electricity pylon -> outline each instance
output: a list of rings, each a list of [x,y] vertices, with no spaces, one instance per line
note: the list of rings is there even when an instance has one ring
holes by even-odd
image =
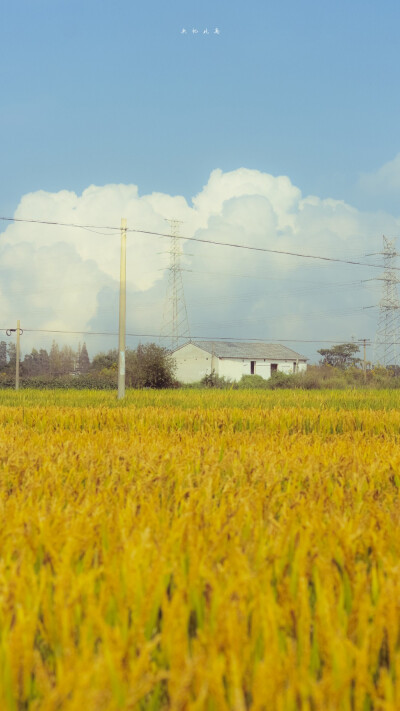
[[[379,304],[380,309],[376,339],[376,358],[377,362],[384,366],[395,365],[399,365],[400,323],[400,303],[398,295],[397,286],[400,280],[397,275],[396,266],[396,257],[400,255],[395,250],[395,240],[390,240],[383,235],[383,243],[384,271],[381,278],[383,282],[383,294]]]
[[[170,224],[171,238],[169,254],[170,254],[170,262],[168,270],[168,282],[161,335],[162,343],[171,351],[175,350],[183,342],[190,340],[190,332],[182,279],[180,259],[182,253],[181,246],[181,241],[179,237],[179,227],[180,221],[172,219],[168,220]]]

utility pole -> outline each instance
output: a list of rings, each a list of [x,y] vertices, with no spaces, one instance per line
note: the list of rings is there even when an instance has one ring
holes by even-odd
[[[19,389],[19,376],[20,354],[20,335],[22,335],[23,331],[20,327],[20,320],[17,320],[17,328],[11,328],[6,330],[6,335],[9,336],[14,332],[16,332],[16,355],[15,378],[15,390],[18,391]]]
[[[19,391],[19,376],[20,354],[20,320],[17,320],[16,341],[16,382],[15,389]]]
[[[118,355],[118,399],[123,399],[125,395],[125,352],[126,330],[126,242],[127,220],[124,218],[121,219],[121,245],[120,268],[120,288],[119,311],[119,332]]]
[[[366,346],[370,344],[370,339],[367,339],[363,338],[365,339],[359,339],[358,343],[359,342],[363,344],[363,365],[364,381],[366,381],[367,374],[366,365]]]

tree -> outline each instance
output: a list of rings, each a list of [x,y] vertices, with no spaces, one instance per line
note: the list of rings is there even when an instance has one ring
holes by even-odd
[[[39,354],[37,350],[33,348],[30,354],[26,354],[21,364],[21,374],[27,376],[38,375],[38,367],[39,363],[38,360]]]
[[[64,345],[61,350],[57,343],[53,341],[49,356],[49,370],[52,375],[66,375],[74,372],[74,366],[76,358],[76,354],[70,346]]]
[[[74,367],[76,358],[76,354],[70,346],[64,345],[60,352],[61,360],[61,374],[70,374],[74,372]]]
[[[100,371],[105,369],[110,370],[108,369],[116,370],[117,366],[117,362],[118,356],[116,349],[112,349],[106,353],[102,352],[98,354],[93,358],[91,366],[91,370],[96,371]]]
[[[90,366],[90,361],[85,341],[81,348],[79,344],[77,362],[77,369],[78,373],[88,373]]]
[[[7,364],[7,345],[5,341],[1,341],[0,344],[0,370],[2,371],[6,368]]]
[[[138,388],[167,388],[172,386],[174,382],[175,363],[173,358],[168,350],[153,343],[143,345],[139,345],[136,350],[127,349],[126,356],[126,381],[128,386]]]
[[[30,354],[26,354],[21,365],[21,369],[22,375],[29,376],[35,376],[47,374],[49,371],[49,356],[46,350],[42,349],[38,352],[34,347]]]
[[[15,370],[16,364],[16,345],[14,342],[10,342],[7,347],[8,363],[8,368],[11,370]]]
[[[321,349],[317,351],[324,358],[319,362],[323,365],[328,365],[342,369],[342,370],[359,365],[362,360],[354,355],[359,352],[359,346],[353,343],[343,343],[345,344],[336,345],[329,349]]]
[[[42,375],[48,374],[50,371],[50,362],[49,355],[46,349],[40,349],[39,354],[38,361],[39,359],[39,373]]]
[[[59,347],[57,343],[53,341],[49,356],[49,370],[52,375],[58,375],[62,373],[61,366],[61,356]]]

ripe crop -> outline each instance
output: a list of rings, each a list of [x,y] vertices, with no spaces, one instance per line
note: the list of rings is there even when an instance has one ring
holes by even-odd
[[[125,709],[144,711],[297,711],[394,711],[400,708],[400,447],[400,398],[396,393],[198,392],[130,392],[123,406],[116,406],[113,395],[101,393],[28,393],[0,393],[0,709],[7,711],[107,711]]]

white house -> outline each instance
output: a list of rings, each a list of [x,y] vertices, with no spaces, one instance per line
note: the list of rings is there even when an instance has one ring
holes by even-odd
[[[196,341],[196,343],[189,342],[176,349],[173,354],[176,365],[176,379],[184,383],[190,383],[199,381],[205,376],[213,372],[219,376],[235,381],[239,381],[243,375],[257,374],[268,380],[275,371],[288,374],[296,372],[305,371],[307,367],[307,358],[287,347],[279,344],[207,341]]]

